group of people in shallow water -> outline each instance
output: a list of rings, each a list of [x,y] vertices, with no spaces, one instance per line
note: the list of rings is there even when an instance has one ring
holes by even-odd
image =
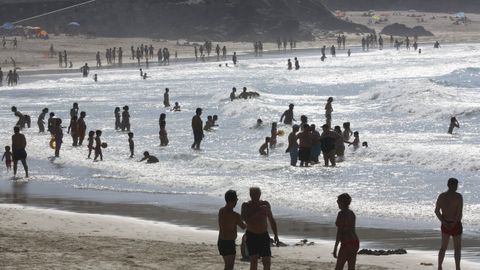
[[[261,190],[257,187],[251,187],[249,191],[250,201],[242,203],[240,214],[234,211],[238,201],[237,193],[233,190],[229,190],[224,194],[225,204],[218,212],[218,225],[219,231],[217,243],[218,252],[223,257],[225,270],[233,270],[235,266],[237,230],[238,226],[245,231],[240,245],[242,258],[249,261],[251,270],[257,270],[260,259],[264,269],[270,269],[272,253],[271,246],[280,246],[279,230],[269,202],[261,199]],[[460,270],[461,250],[461,238],[463,231],[462,223],[463,209],[463,196],[457,192],[459,181],[454,178],[449,178],[447,184],[448,190],[438,196],[434,212],[441,224],[441,245],[438,255],[438,269],[442,269],[443,261],[451,237],[454,243],[454,255],[456,270]],[[346,263],[349,270],[355,269],[357,256],[360,246],[360,240],[356,232],[356,215],[350,208],[352,197],[346,192],[337,197],[337,204],[339,211],[335,223],[337,230],[332,255],[336,260],[335,270],[343,270]],[[274,236],[272,240],[269,236],[269,224]]]
[[[19,79],[19,75],[16,68],[12,69],[14,70],[9,70],[6,76],[4,74],[1,67],[0,68],[0,88],[3,84],[4,78],[5,76],[5,81],[6,81],[8,86],[14,86],[18,84]]]
[[[360,148],[360,140],[358,131],[352,132],[349,122],[343,123],[343,132],[340,126],[335,126],[332,131],[331,124],[333,108],[332,106],[333,98],[329,97],[325,109],[325,114],[326,122],[321,128],[321,133],[316,130],[316,125],[308,123],[308,117],[303,114],[300,118],[300,125],[292,125],[292,130],[288,136],[288,146],[285,152],[290,154],[290,165],[297,166],[298,159],[300,162],[300,167],[307,167],[311,164],[315,164],[319,163],[319,156],[323,153],[324,163],[325,166],[336,166],[337,162],[344,161],[345,144],[352,145],[354,149]],[[276,148],[278,136],[283,136],[284,130],[278,130],[277,122],[271,123],[271,131],[270,136],[265,138],[265,142],[260,146],[259,151],[260,155],[269,156],[269,149]],[[291,126],[296,119],[294,117],[294,104],[290,104],[288,109],[281,115],[280,121],[287,126]],[[257,127],[261,126],[264,121],[257,119]],[[363,142],[362,147],[368,147],[368,142]],[[351,141],[352,134],[354,139]]]

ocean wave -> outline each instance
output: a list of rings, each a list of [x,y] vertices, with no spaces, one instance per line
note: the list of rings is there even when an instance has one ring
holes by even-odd
[[[480,68],[474,67],[470,67],[466,68],[458,69],[448,74],[431,79],[431,81],[437,84],[444,86],[451,87],[472,88],[476,88],[480,87]]]

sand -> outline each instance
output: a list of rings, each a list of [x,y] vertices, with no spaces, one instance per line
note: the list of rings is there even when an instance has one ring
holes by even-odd
[[[142,44],[154,46],[156,54],[157,49],[167,47],[171,54],[171,63],[175,63],[174,55],[176,50],[179,59],[192,58],[194,54],[193,44],[202,44],[203,41],[194,41],[180,40],[176,41],[162,40],[153,40],[149,38],[111,38],[78,36],[52,35],[49,40],[31,39],[24,39],[17,37],[19,44],[17,49],[12,48],[11,41],[14,37],[7,37],[7,49],[0,49],[0,65],[4,70],[13,68],[11,57],[15,60],[16,64],[21,70],[58,69],[58,52],[66,50],[69,58],[73,63],[73,69],[77,70],[87,62],[91,68],[96,66],[95,55],[98,50],[102,56],[102,63],[105,64],[105,52],[106,48],[122,47],[124,52],[124,64],[135,63],[131,58],[130,46],[138,47]],[[405,24],[410,27],[421,25],[433,33],[435,37],[420,37],[419,43],[432,43],[438,39],[440,43],[469,42],[479,41],[480,36],[480,14],[466,14],[469,19],[469,23],[465,25],[455,25],[450,18],[455,16],[454,14],[442,13],[412,12],[403,11],[399,14],[392,11],[377,11],[376,14],[388,17],[388,22],[370,25],[378,33],[387,25],[395,22]],[[336,44],[335,32],[322,32],[320,28],[317,35],[317,40],[311,41],[297,42],[297,49],[318,48],[324,45]],[[227,46],[229,57],[234,51],[241,52],[253,52],[253,47],[252,42],[223,42],[218,44]],[[361,24],[367,24],[369,17],[362,16],[364,12],[346,12],[348,19]],[[347,34],[347,46],[359,46],[362,34]],[[277,50],[277,45],[272,43],[264,43],[264,51]],[[49,49],[52,44],[56,52],[54,57],[49,58]],[[216,61],[216,56],[212,56],[209,61]],[[416,22],[419,18],[424,18],[424,22]],[[215,47],[217,42],[213,41]]]
[[[200,230],[190,227],[183,227],[161,222],[146,221],[133,218],[105,215],[85,214],[7,204],[0,204],[0,269],[222,269],[222,262],[215,245],[217,232],[208,230]],[[334,260],[331,256],[332,242],[318,241],[312,246],[273,248],[273,269],[334,269]],[[358,256],[359,269],[369,270],[384,269],[434,269],[434,266],[420,266],[421,262],[435,264],[436,258],[429,252],[410,252],[409,254],[377,257],[369,256]],[[248,269],[248,263],[240,261],[237,257],[237,269]],[[286,242],[295,243],[295,239],[280,239]],[[451,269],[451,262],[446,262],[445,269]],[[475,269],[464,264],[464,269]]]
[[[427,30],[433,33],[435,37],[419,37],[419,43],[428,42],[432,43],[437,40],[441,43],[452,43],[477,42],[480,37],[480,14],[466,13],[468,20],[468,24],[454,24],[455,20],[455,14],[451,13],[417,12],[405,11],[375,11],[375,14],[383,18],[387,18],[388,22],[377,23],[368,25],[369,17],[363,16],[364,12],[346,12],[346,17],[353,22],[366,25],[370,28],[374,29],[379,34],[385,26],[395,23],[399,23],[404,24],[409,27],[422,26]],[[388,44],[388,39],[386,39],[386,44]],[[422,18],[424,21],[420,22]]]

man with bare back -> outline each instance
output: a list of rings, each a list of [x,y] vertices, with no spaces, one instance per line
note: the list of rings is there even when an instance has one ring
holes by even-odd
[[[457,192],[458,184],[458,180],[454,178],[450,178],[448,181],[448,190],[440,195],[439,196],[436,203],[435,213],[437,217],[441,222],[442,242],[438,257],[438,269],[441,270],[447,247],[449,242],[450,236],[453,238],[454,246],[454,255],[456,270],[460,270],[461,250],[461,237],[463,230],[461,219],[462,219],[463,205],[463,198],[461,194]]]
[[[237,196],[236,191],[232,190],[228,190],[225,194],[226,205],[220,209],[218,214],[219,232],[219,236],[217,244],[220,255],[222,255],[225,264],[224,269],[227,270],[233,270],[234,268],[236,251],[236,246],[235,241],[237,237],[237,226],[243,229],[247,228],[245,224],[242,220],[240,215],[236,212],[234,210],[238,200]]]
[[[241,217],[247,223],[246,238],[246,243],[250,259],[250,270],[256,270],[258,266],[258,260],[261,256],[264,270],[270,270],[271,258],[270,237],[268,231],[268,224],[269,222],[274,235],[274,242],[278,247],[279,241],[276,222],[273,216],[270,205],[267,201],[260,200],[261,192],[260,188],[256,187],[250,187],[250,193],[251,201],[243,203],[241,211]]]

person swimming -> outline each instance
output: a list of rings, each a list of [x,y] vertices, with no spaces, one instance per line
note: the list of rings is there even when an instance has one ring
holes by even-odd
[[[156,157],[152,155],[150,155],[148,151],[145,151],[144,153],[144,157],[138,162],[142,162],[146,160],[147,162],[147,164],[152,164],[160,162],[158,161],[160,160]]]

